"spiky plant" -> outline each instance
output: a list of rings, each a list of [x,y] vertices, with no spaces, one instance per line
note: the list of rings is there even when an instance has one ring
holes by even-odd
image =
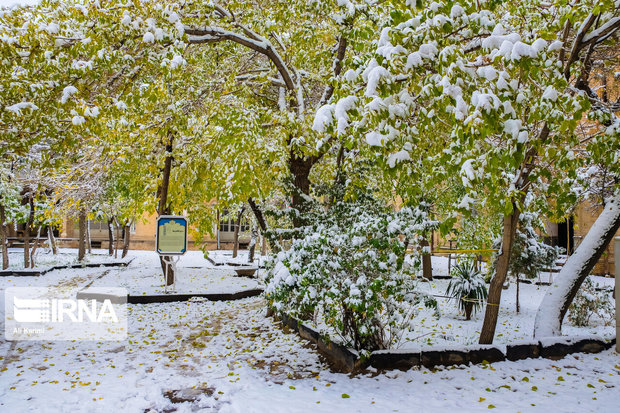
[[[463,262],[456,265],[451,272],[452,277],[447,288],[446,293],[452,299],[457,300],[458,304],[459,310],[464,311],[466,316],[466,320],[470,320],[472,313],[482,308],[483,303],[487,298],[487,288],[482,275],[475,267],[473,262]]]

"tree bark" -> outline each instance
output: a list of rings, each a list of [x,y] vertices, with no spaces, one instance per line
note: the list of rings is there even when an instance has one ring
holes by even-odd
[[[54,231],[53,226],[52,224],[48,225],[48,240],[53,254],[57,256],[58,251],[55,237],[53,231]]]
[[[125,258],[127,256],[130,244],[130,238],[131,234],[130,234],[132,222],[128,221],[125,225],[124,232],[124,240],[123,249],[122,253],[121,258]]]
[[[237,257],[239,244],[239,235],[241,223],[242,216],[245,210],[245,206],[243,206],[238,214],[236,222],[235,221],[234,240],[233,253],[232,257],[235,258]]]
[[[506,279],[509,266],[510,254],[514,240],[520,213],[514,200],[512,204],[513,212],[503,218],[503,234],[501,250],[500,254],[497,260],[496,271],[491,281],[487,301],[484,320],[479,341],[480,344],[492,344],[494,337],[498,316],[502,290],[503,285]]]
[[[108,236],[109,240],[108,251],[110,257],[114,254],[114,235],[113,222],[113,218],[109,218],[107,222],[108,226]]]
[[[89,254],[92,254],[91,236],[90,227],[90,219],[87,219],[86,222],[86,242],[87,250]]]
[[[34,220],[34,204],[33,195],[30,191],[28,195],[29,213],[27,221],[25,226],[24,235],[24,267],[29,269],[30,265],[30,231],[32,227]]]
[[[289,161],[289,169],[292,175],[293,180],[292,197],[292,201],[291,208],[295,210],[295,214],[293,217],[293,225],[297,228],[304,225],[305,221],[303,215],[307,208],[307,197],[310,193],[310,178],[309,180],[310,171],[316,160],[312,157],[301,158],[292,152]]]
[[[549,287],[536,314],[534,330],[534,337],[560,336],[562,322],[570,305],[586,277],[588,276],[620,227],[620,191],[616,191],[613,199],[609,201],[580,244],[575,251],[567,260],[554,281],[553,285]]]
[[[248,254],[248,261],[249,263],[253,263],[254,259],[256,246],[258,235],[258,231],[255,225],[252,226],[251,235],[251,240],[249,245]]]
[[[420,246],[422,247],[422,263],[423,277],[429,280],[433,280],[432,271],[432,264],[430,252],[426,253],[424,248],[429,247],[429,243],[426,238],[422,238],[420,242]]]
[[[78,225],[79,225],[78,256],[78,261],[82,262],[85,258],[86,230],[86,211],[85,207],[82,207],[79,212]]]
[[[279,245],[276,240],[274,240],[269,230],[268,229],[264,215],[262,211],[256,203],[252,197],[248,198],[248,203],[256,219],[263,237],[263,246],[261,247],[261,251],[262,255],[266,255],[266,249],[265,240],[269,243],[271,250],[277,253],[279,250]]]
[[[0,203],[0,240],[2,251],[2,267],[5,271],[9,266],[9,260],[7,238],[6,215],[5,209],[4,205]]]
[[[34,269],[35,264],[35,260],[34,259],[36,251],[39,245],[39,240],[41,233],[41,227],[39,226],[37,231],[37,235],[35,240],[33,244],[33,247],[30,253],[30,267]]]
[[[173,149],[173,135],[169,134],[168,137],[169,139],[165,147],[165,151],[166,155],[162,172],[162,182],[158,190],[159,201],[158,206],[158,215],[168,215],[172,212],[168,203],[168,197],[170,178],[173,159],[172,153]],[[172,285],[174,282],[174,270],[171,264],[164,259],[164,256],[160,256],[160,262],[165,279],[166,286]]]

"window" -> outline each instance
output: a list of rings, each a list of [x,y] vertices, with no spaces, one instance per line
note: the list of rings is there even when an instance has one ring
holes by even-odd
[[[235,229],[236,213],[230,213],[228,209],[224,208],[221,212],[220,216],[219,231],[222,232],[234,232]],[[240,232],[248,232],[250,229],[249,221],[242,215],[240,226]]]

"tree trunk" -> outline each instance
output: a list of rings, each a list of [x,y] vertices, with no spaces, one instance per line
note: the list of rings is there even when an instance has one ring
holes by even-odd
[[[423,277],[426,279],[431,280],[433,279],[432,274],[432,263],[431,258],[430,251],[426,252],[426,250],[430,247],[427,239],[423,237],[419,244],[422,248],[422,263]]]
[[[562,322],[568,309],[580,287],[595,265],[620,227],[620,191],[616,191],[612,200],[608,202],[578,247],[568,259],[545,294],[536,315],[534,330],[534,337],[538,338],[543,337],[560,335]]]
[[[234,237],[233,235],[234,240],[233,253],[232,257],[236,259],[238,251],[239,243],[239,235],[241,223],[242,216],[245,210],[245,206],[243,206],[238,214],[235,224]]]
[[[466,320],[471,320],[471,316],[473,311],[473,307],[474,303],[470,301],[466,301],[464,304],[464,309]]]
[[[110,257],[114,254],[114,243],[115,241],[114,236],[114,232],[113,223],[114,219],[113,218],[109,218],[107,222],[108,224],[108,234],[109,242],[108,251]]]
[[[119,221],[115,219],[115,224],[114,228],[115,232],[115,236],[114,255],[114,259],[118,258],[119,243],[120,235],[120,225]]]
[[[79,212],[79,216],[78,220],[79,226],[78,254],[78,261],[81,262],[84,260],[85,255],[86,233],[86,211],[85,207],[82,207]]]
[[[490,284],[484,319],[479,341],[480,344],[492,344],[494,337],[497,322],[503,284],[505,282],[509,266],[510,254],[514,240],[520,213],[514,201],[512,204],[513,211],[510,215],[506,215],[503,220],[503,235],[500,255],[497,260],[496,270]]]
[[[91,236],[90,227],[90,219],[87,219],[86,224],[86,240],[87,250],[89,254],[92,254]]]
[[[58,250],[55,237],[53,231],[54,231],[53,226],[54,225],[48,225],[48,240],[53,254],[57,256]]]
[[[249,263],[253,263],[254,259],[256,246],[258,235],[258,231],[255,225],[252,226],[251,235],[251,240],[249,245],[248,254],[248,261]]]
[[[122,253],[121,258],[125,258],[127,256],[130,244],[130,233],[131,229],[132,221],[128,221],[125,226],[124,231],[124,240],[123,249]]]
[[[173,148],[173,135],[168,135],[169,140],[165,148],[166,156],[162,173],[162,181],[158,191],[159,200],[158,207],[158,215],[168,215],[172,212],[168,203],[168,194],[173,158],[172,154]],[[171,264],[164,259],[164,256],[160,256],[160,262],[165,279],[166,286],[172,285],[174,282],[174,270]]]
[[[279,245],[277,241],[273,238],[270,232],[267,227],[266,221],[263,213],[251,196],[248,200],[248,203],[256,219],[263,237],[263,246],[261,250],[262,255],[265,255],[266,249],[265,241],[269,242],[269,245],[273,252],[279,252]]]
[[[516,313],[518,314],[520,311],[520,306],[519,297],[520,289],[519,274],[517,271],[516,276]]]
[[[295,214],[293,217],[293,225],[297,228],[304,225],[305,222],[303,214],[307,208],[307,201],[306,199],[310,192],[310,178],[309,180],[310,171],[315,161],[313,158],[309,157],[305,158],[301,158],[291,152],[289,163],[289,169],[292,175],[293,180],[292,197],[292,201],[291,208],[295,210]]]
[[[41,227],[39,226],[37,231],[37,235],[35,240],[33,244],[33,247],[30,254],[30,267],[34,269],[35,264],[35,260],[34,259],[36,251],[39,245],[39,240],[41,233]]]
[[[6,216],[5,209],[4,205],[0,203],[0,240],[2,252],[2,267],[5,271],[9,266],[9,260],[7,239],[7,235]]]
[[[32,227],[34,220],[34,207],[33,194],[30,192],[28,196],[29,197],[28,202],[29,206],[30,206],[28,218],[27,222],[25,226],[24,235],[24,267],[29,269],[30,265],[30,231]]]

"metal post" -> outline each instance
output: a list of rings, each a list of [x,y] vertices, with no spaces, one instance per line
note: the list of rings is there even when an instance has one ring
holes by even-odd
[[[620,337],[620,319],[619,314],[620,310],[620,237],[615,237],[615,248],[614,255],[615,269],[614,273],[615,277],[615,289],[616,311],[616,352],[620,353],[620,343],[617,338]]]

